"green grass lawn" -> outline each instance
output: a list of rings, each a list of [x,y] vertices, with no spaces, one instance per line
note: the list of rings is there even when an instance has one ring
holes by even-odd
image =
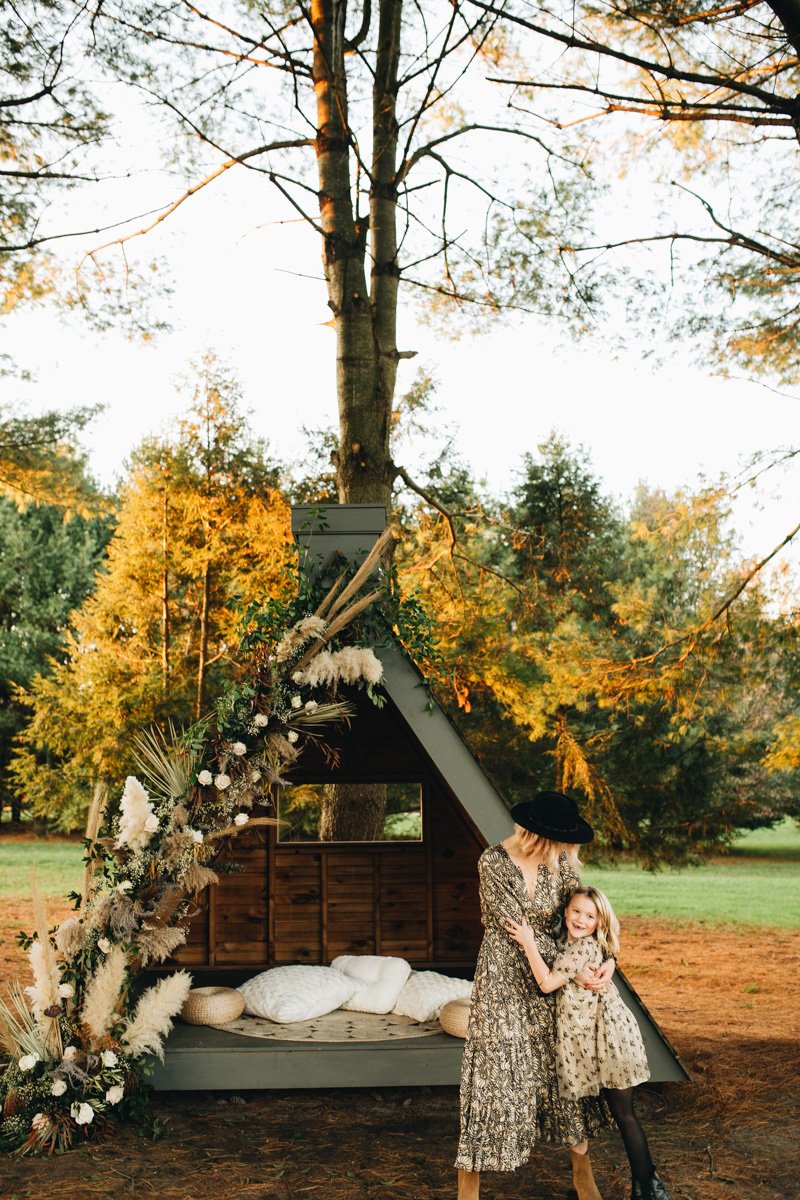
[[[30,895],[30,868],[35,868],[38,885],[43,894],[49,896],[65,896],[70,890],[80,890],[83,871],[82,857],[83,849],[81,842],[69,841],[40,841],[34,842],[14,841],[4,842],[0,836],[0,898],[24,898]]]
[[[732,854],[697,867],[648,872],[631,863],[609,866],[587,865],[583,878],[607,892],[619,916],[655,916],[676,921],[701,920],[717,923],[800,928],[800,829],[788,819],[771,830],[746,831],[736,842]],[[82,876],[82,846],[75,841],[6,842],[0,838],[0,897],[28,897],[30,870],[34,865],[43,894],[64,897],[69,890],[79,890]]]

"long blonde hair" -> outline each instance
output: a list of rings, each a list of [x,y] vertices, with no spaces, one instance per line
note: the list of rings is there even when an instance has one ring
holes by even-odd
[[[618,954],[620,946],[619,939],[620,924],[606,895],[599,889],[590,885],[582,885],[574,888],[567,902],[567,906],[575,896],[584,896],[593,902],[596,908],[598,916],[597,927],[593,935],[605,956],[613,956]]]
[[[566,855],[569,865],[578,871],[582,864],[578,856],[578,846],[574,844],[557,842],[546,838],[534,833],[515,823],[514,827],[516,835],[526,856],[534,856],[539,860],[545,863],[551,870],[556,871],[561,853]]]

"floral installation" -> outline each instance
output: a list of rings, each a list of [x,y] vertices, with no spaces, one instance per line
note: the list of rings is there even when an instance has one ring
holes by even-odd
[[[139,774],[127,777],[115,812],[109,816],[106,789],[96,788],[86,828],[83,886],[74,897],[76,913],[51,931],[37,886],[32,880],[35,933],[19,937],[29,959],[34,984],[25,989],[16,983],[7,999],[0,998],[0,1149],[42,1154],[65,1151],[78,1139],[104,1134],[113,1119],[144,1119],[148,1077],[153,1056],[163,1058],[164,1041],[192,986],[191,975],[180,969],[143,988],[141,971],[165,962],[185,941],[197,894],[219,878],[215,867],[228,840],[255,826],[277,823],[274,816],[254,815],[254,805],[270,807],[305,745],[313,741],[332,759],[336,756],[324,741],[328,728],[351,720],[356,709],[337,692],[340,685],[361,687],[379,707],[382,666],[371,646],[343,644],[341,634],[376,640],[388,627],[418,635],[425,623],[414,603],[400,602],[390,574],[375,575],[394,535],[388,529],[356,571],[344,571],[320,597],[321,585],[305,581],[291,601],[271,600],[244,612],[242,650],[251,667],[247,678],[228,687],[209,716],[185,733],[152,729],[138,736],[134,751]],[[364,620],[367,610],[381,596],[383,601],[380,620]]]

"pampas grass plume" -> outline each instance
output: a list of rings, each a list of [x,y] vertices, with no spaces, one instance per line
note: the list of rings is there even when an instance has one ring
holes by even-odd
[[[191,987],[192,978],[186,971],[180,971],[161,980],[142,994],[135,1011],[122,1035],[122,1043],[134,1058],[150,1052],[163,1061],[163,1040],[171,1030],[173,1017],[179,1013]]]
[[[118,835],[115,843],[117,848],[127,846],[133,851],[141,850],[149,843],[151,834],[145,827],[147,820],[153,813],[153,806],[146,790],[137,778],[131,775],[127,777],[120,804],[120,818]]]
[[[125,952],[120,946],[114,945],[98,967],[87,985],[80,1019],[89,1029],[93,1044],[99,1044],[110,1030],[113,1021],[118,1000],[124,983],[127,963]]]

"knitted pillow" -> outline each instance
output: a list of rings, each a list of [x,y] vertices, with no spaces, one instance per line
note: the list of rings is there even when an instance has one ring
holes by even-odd
[[[437,1017],[445,1003],[451,1000],[470,996],[472,985],[470,980],[456,979],[431,971],[412,971],[401,992],[393,1011],[397,1015],[407,1016],[419,1022],[427,1022]]]
[[[281,1023],[309,1020],[337,1009],[353,995],[357,986],[356,982],[330,967],[300,964],[274,968],[263,972],[242,984],[237,990],[245,997],[245,1013]]]
[[[356,983],[357,989],[352,997],[341,1006],[345,1009],[365,1013],[386,1014],[392,1011],[411,971],[410,963],[400,957],[368,955],[349,956],[344,955],[333,960],[332,967],[341,972]]]

